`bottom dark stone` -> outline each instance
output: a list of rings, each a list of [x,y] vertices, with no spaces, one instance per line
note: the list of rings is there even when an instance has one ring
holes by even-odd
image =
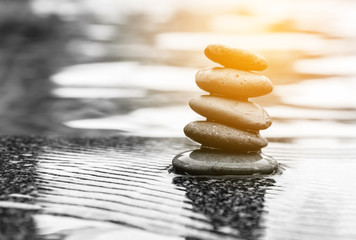
[[[172,162],[174,169],[178,172],[182,172],[194,175],[241,175],[264,174],[270,174],[276,172],[278,168],[278,163],[275,159],[260,152],[246,153],[234,153],[221,150],[211,149],[198,149],[196,150],[184,152],[175,156]]]

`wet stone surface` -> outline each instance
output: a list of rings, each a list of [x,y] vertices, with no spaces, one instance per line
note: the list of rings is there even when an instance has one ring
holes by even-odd
[[[177,172],[201,175],[241,175],[264,174],[270,174],[276,172],[278,168],[278,163],[275,159],[260,152],[241,153],[229,152],[223,150],[203,148],[182,153],[176,156],[175,157],[172,162],[174,167]]]
[[[263,57],[255,53],[246,50],[234,48],[218,44],[214,44],[207,46],[204,52],[207,57],[213,61],[218,63],[228,68],[232,68],[244,70],[248,70],[261,71],[265,70],[268,66],[267,60]]]
[[[251,102],[247,101],[236,100],[228,99],[216,96],[208,95],[203,95],[191,99],[189,104],[193,111],[209,119],[214,119],[214,121],[218,122],[241,129],[251,129],[255,130],[266,129],[271,126],[272,122],[271,118],[265,110],[260,106]]]
[[[195,121],[187,124],[184,128],[184,132],[186,136],[199,143],[205,146],[213,148],[222,149],[229,151],[242,152],[257,151],[264,147],[268,146],[268,140],[262,136],[261,136],[259,132],[253,131],[243,130],[227,126],[216,122],[210,121]]]

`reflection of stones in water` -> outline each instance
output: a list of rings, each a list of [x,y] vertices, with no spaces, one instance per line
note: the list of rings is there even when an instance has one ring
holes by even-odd
[[[274,185],[275,181],[269,178],[232,178],[218,179],[203,177],[199,178],[193,177],[175,177],[172,182],[178,186],[186,188],[186,196],[191,202],[194,211],[201,213],[207,217],[213,228],[218,233],[231,235],[245,239],[255,239],[259,237],[263,234],[263,227],[261,224],[261,217],[263,213],[264,203],[264,197],[266,192],[266,188]]]

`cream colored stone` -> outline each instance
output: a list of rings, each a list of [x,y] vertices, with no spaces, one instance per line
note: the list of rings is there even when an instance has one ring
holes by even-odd
[[[273,85],[271,81],[266,77],[260,74],[251,72],[227,68],[213,67],[215,68],[207,68],[199,70],[196,75],[196,83],[201,89],[216,95],[220,95],[232,98],[241,99],[246,99],[252,97],[256,97],[264,95],[270,93],[273,89]]]
[[[189,104],[192,109],[199,114],[205,117],[209,120],[211,120],[230,126],[241,129],[249,129],[256,130],[265,129],[269,127],[272,123],[271,119],[265,110],[260,106],[254,103],[247,101],[228,99],[216,96],[209,96],[205,95],[196,97],[190,100]]]

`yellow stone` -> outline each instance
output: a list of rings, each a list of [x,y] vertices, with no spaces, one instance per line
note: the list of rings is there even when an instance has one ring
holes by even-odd
[[[229,68],[213,67],[214,68],[208,68],[202,69],[198,71],[195,78],[197,86],[203,90],[204,90],[213,94],[220,95],[232,98],[241,99],[246,99],[252,97],[256,97],[268,94],[273,90],[273,85],[271,81],[266,77],[260,74],[251,72],[233,69]]]
[[[207,46],[204,52],[207,57],[211,60],[224,66],[228,68],[232,68],[240,70],[245,70],[260,71],[264,70],[268,67],[268,63],[266,59],[258,54],[252,52],[247,50],[235,48],[218,44],[213,44]]]

